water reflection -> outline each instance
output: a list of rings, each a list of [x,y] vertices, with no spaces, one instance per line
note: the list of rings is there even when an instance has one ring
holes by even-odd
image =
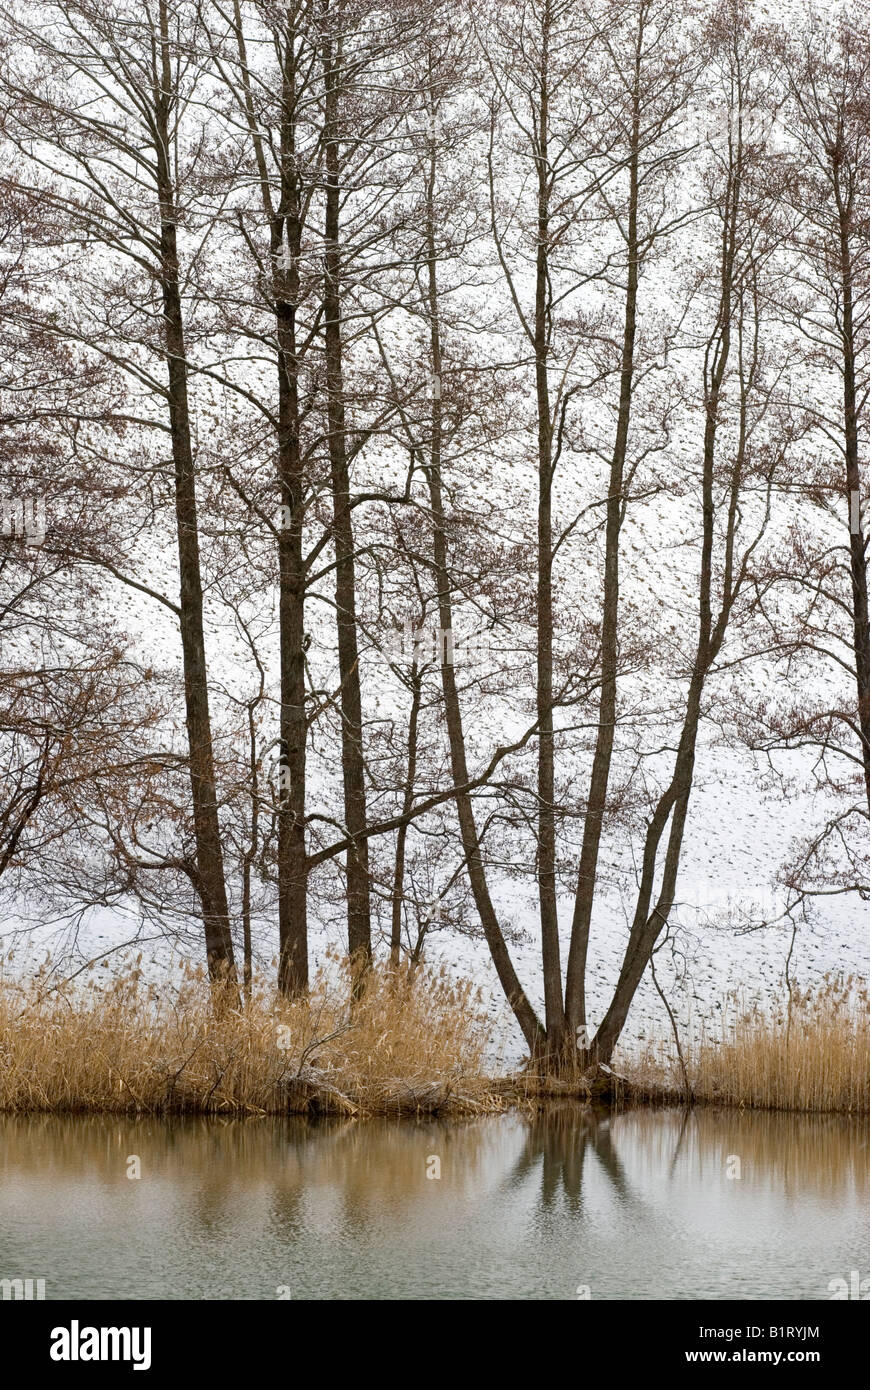
[[[729,1111],[638,1111],[599,1115],[566,1105],[529,1119],[516,1116],[462,1123],[309,1123],[303,1119],[234,1121],[40,1117],[0,1118],[0,1277],[45,1277],[49,1297],[273,1298],[283,1285],[297,1298],[571,1298],[586,1285],[594,1298],[827,1298],[828,1280],[870,1267],[870,1221],[866,1210],[869,1124],[841,1116],[809,1117]],[[139,1157],[142,1177],[129,1178],[130,1157]],[[441,1177],[429,1177],[435,1157]]]

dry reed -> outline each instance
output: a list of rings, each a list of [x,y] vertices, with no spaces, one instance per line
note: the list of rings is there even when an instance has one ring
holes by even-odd
[[[495,1079],[486,1075],[492,1030],[479,991],[470,983],[428,969],[373,970],[361,1000],[353,1001],[349,972],[339,958],[329,958],[306,1001],[286,1001],[261,988],[241,1010],[217,1015],[204,972],[188,965],[159,989],[145,981],[139,966],[105,981],[98,970],[78,981],[56,986],[47,970],[25,981],[0,973],[0,1113],[69,1112],[231,1114],[333,1113],[346,1116],[487,1113],[547,1099],[551,1092],[530,1076]],[[820,988],[797,990],[774,1008],[731,996],[723,1007],[721,1029],[680,1040],[692,1099],[727,1106],[815,1112],[870,1113],[870,1000],[866,986],[852,977],[827,976]],[[671,1042],[616,1062],[627,1083],[626,1098],[671,1100],[685,1097],[684,1074]],[[589,1092],[580,1077],[551,1093],[573,1092],[578,1100]]]
[[[24,982],[0,976],[0,1112],[265,1113],[327,1112],[345,1114],[476,1112],[504,1107],[481,1074],[490,1029],[477,992],[471,985],[428,970],[373,971],[362,998],[352,1003],[348,970],[334,958],[317,978],[308,1001],[288,1001],[258,989],[244,1009],[217,1016],[203,972],[189,967],[159,990],[145,982],[139,968],[102,983],[99,969],[83,982],[54,986],[44,972]]]
[[[806,989],[793,988],[785,998],[767,1006],[735,994],[726,999],[719,1030],[681,1039],[691,1095],[695,1100],[729,1106],[811,1112],[870,1113],[870,1001],[866,984],[854,977],[828,974],[820,985]],[[642,1055],[622,1064],[631,1081],[646,1095],[684,1095],[685,1081],[672,1045],[664,1043]]]

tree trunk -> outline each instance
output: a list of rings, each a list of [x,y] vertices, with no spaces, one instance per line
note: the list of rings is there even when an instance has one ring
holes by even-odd
[[[304,605],[306,580],[303,550],[304,504],[304,478],[299,435],[298,373],[295,334],[295,298],[298,286],[298,269],[276,270],[279,392],[279,425],[278,462],[282,522],[279,532],[279,635],[281,686],[280,744],[281,762],[278,817],[279,941],[279,989],[288,996],[306,993],[309,982],[307,926],[307,893],[308,871],[305,832],[307,728],[305,705]],[[292,252],[299,239],[298,217],[287,218],[293,268],[299,263]],[[283,219],[280,215],[274,226],[279,242]]]
[[[234,17],[246,118],[256,156],[263,211],[269,223],[277,343],[278,405],[277,474],[281,507],[278,531],[279,590],[279,650],[280,680],[278,836],[277,851],[279,949],[278,986],[289,997],[306,994],[309,983],[307,924],[308,867],[305,834],[307,726],[305,707],[304,614],[306,583],[304,548],[305,478],[300,439],[299,378],[296,327],[302,233],[301,191],[295,161],[297,85],[295,36],[291,28],[286,34],[283,58],[280,132],[280,205],[274,207],[252,91],[239,0],[234,1]]]
[[[397,833],[391,913],[390,963],[393,970],[397,969],[400,963],[402,912],[404,889],[404,877],[408,824],[403,822]],[[418,726],[422,695],[422,677],[415,662],[412,669],[412,702],[409,716],[408,733],[407,772],[403,800],[402,815],[408,815],[413,805],[417,760]]]
[[[549,195],[548,132],[549,110],[548,77],[549,12],[544,12],[538,112],[538,146],[536,151],[538,195],[534,343],[538,454],[538,484],[537,674],[536,689],[538,731],[538,840],[537,861],[547,1048],[555,1054],[562,1048],[564,1028],[561,960],[557,911],[553,691],[552,508],[552,427],[548,373],[549,345]]]
[[[741,192],[740,152],[732,169],[725,206],[730,209],[723,230],[718,316],[708,344],[705,366],[705,421],[702,474],[702,535],[698,607],[698,637],[672,780],[656,806],[645,836],[640,885],[629,940],[614,993],[590,1050],[596,1062],[609,1062],[625,1024],[631,1003],[673,906],[694,771],[703,690],[712,665],[721,649],[735,595],[732,587],[734,539],[738,516],[738,497],[747,440],[745,414],[742,410],[739,440],[731,480],[730,504],[728,508],[722,602],[714,625],[712,600],[715,527],[714,471],[723,384],[731,350],[738,212]],[[660,891],[651,912],[659,847],[670,818]]]
[[[617,695],[620,539],[624,504],[622,495],[632,406],[639,270],[638,213],[641,97],[640,84],[641,31],[637,41],[629,171],[629,202],[627,232],[627,278],[620,371],[620,393],[615,440],[611,463],[606,514],[604,583],[601,636],[601,682],[597,730],[580,855],[565,986],[566,1047],[585,1046],[586,1010],[585,983],[589,938],[615,734]]]
[[[324,24],[325,142],[326,180],[324,291],[324,322],[327,386],[328,438],[334,513],[333,525],[336,568],[336,600],[345,821],[349,836],[361,835],[367,827],[366,789],[362,726],[362,704],[357,633],[354,547],[347,454],[344,397],[339,238],[340,192],[339,124],[340,52],[338,39],[328,37],[328,0],[324,0],[322,11]],[[361,838],[348,849],[346,859],[348,951],[357,971],[365,972],[372,958],[368,840]]]
[[[868,603],[866,543],[859,510],[857,525],[853,527],[853,498],[860,499],[861,480],[859,462],[858,415],[855,358],[856,354],[853,295],[853,261],[850,237],[852,216],[850,207],[843,199],[836,172],[834,178],[839,220],[839,260],[842,297],[842,318],[845,464],[850,522],[850,567],[852,586],[853,629],[859,725],[861,736],[865,792],[870,810],[870,609]]]
[[[163,88],[156,101],[158,129],[158,192],[160,201],[161,287],[164,315],[164,334],[168,371],[168,397],[175,480],[175,498],[180,580],[180,621],[185,687],[186,716],[196,847],[198,887],[202,905],[208,968],[212,981],[224,983],[238,1004],[238,997],[219,824],[207,677],[194,461],[192,453],[188,393],[188,375],[179,280],[174,189],[169,160],[169,124],[173,99],[166,2],[160,0]]]
[[[441,671],[453,783],[458,789],[467,785],[469,779],[462,716],[453,662],[453,619],[441,470],[443,435],[443,411],[440,386],[443,368],[438,293],[435,206],[435,147],[431,149],[426,194],[426,226],[430,344],[433,376],[439,388],[434,393],[431,416],[431,448],[428,481],[433,523],[433,558],[438,587],[439,622],[443,633],[449,634],[441,652]],[[474,900],[498,979],[533,1057],[539,1057],[547,1036],[518,978],[492,902],[479,845],[471,794],[458,790],[456,800],[460,834]]]

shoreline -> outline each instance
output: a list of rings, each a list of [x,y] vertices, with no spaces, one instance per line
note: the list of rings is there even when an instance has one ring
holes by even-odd
[[[207,980],[198,969],[182,973],[176,987],[156,990],[135,970],[124,978],[47,987],[44,977],[23,982],[0,978],[0,1114],[297,1115],[367,1118],[473,1117],[570,1105],[712,1107],[806,1114],[870,1115],[870,994],[861,980],[826,980],[811,990],[795,990],[763,1011],[739,1003],[723,1014],[715,1034],[652,1040],[644,1050],[617,1051],[613,1064],[590,1064],[579,1051],[562,1072],[524,1063],[498,1074],[491,1051],[492,1028],[483,993],[473,982],[423,968],[412,971],[373,970],[361,995],[355,995],[349,973],[319,977],[308,996],[290,999],[262,987],[238,1008],[218,1012]]]
[[[297,1079],[273,1105],[255,1107],[220,1097],[205,1105],[193,1097],[174,1096],[159,1104],[146,1105],[130,1096],[111,1105],[69,1100],[61,1105],[0,1106],[0,1118],[24,1118],[40,1116],[75,1117],[244,1120],[294,1118],[313,1120],[394,1121],[447,1120],[451,1122],[518,1115],[528,1118],[568,1113],[587,1114],[599,1118],[636,1110],[667,1110],[757,1113],[870,1120],[870,1109],[853,1107],[810,1107],[697,1095],[687,1098],[678,1088],[646,1089],[619,1075],[609,1091],[583,1080],[579,1082],[528,1082],[523,1078],[474,1078],[477,1096],[467,1094],[460,1085],[436,1081],[425,1086],[397,1082],[395,1088],[374,1101],[342,1092],[331,1082],[310,1075]]]

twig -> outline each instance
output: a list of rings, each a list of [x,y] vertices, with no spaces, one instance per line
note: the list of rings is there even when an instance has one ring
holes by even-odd
[[[660,985],[655,971],[654,956],[664,945],[668,939],[668,935],[666,934],[659,947],[650,954],[650,965],[653,982],[666,1010],[671,1023],[678,1057],[683,1076],[684,1090],[687,1103],[694,1099],[684,1058],[675,1017],[668,1001]]]

